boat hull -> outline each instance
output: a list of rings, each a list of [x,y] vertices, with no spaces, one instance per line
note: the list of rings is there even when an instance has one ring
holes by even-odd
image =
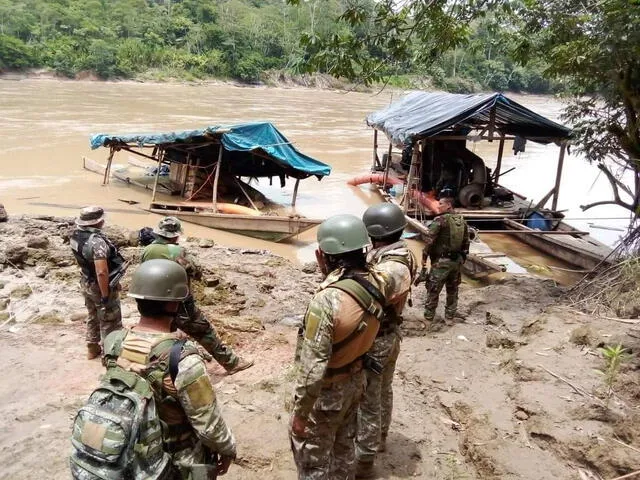
[[[183,221],[203,226],[276,242],[282,241],[297,235],[320,224],[321,220],[293,216],[289,217],[281,216],[256,216],[232,214],[223,214],[200,212],[189,212],[158,208],[148,208],[149,212],[164,215],[170,214]]]

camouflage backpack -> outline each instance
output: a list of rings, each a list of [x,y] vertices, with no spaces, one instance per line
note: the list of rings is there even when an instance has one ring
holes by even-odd
[[[146,372],[138,373],[120,368],[113,359],[107,361],[107,372],[101,379],[100,385],[93,391],[86,403],[78,412],[73,425],[72,438],[73,449],[70,460],[72,478],[78,480],[168,480],[174,478],[174,472],[170,456],[163,449],[162,431],[152,386],[162,379],[168,370],[174,382],[178,371],[178,364],[182,357],[184,341],[177,341],[172,338],[166,338],[159,344],[164,351]],[[105,342],[105,352],[119,350],[128,331],[124,330],[110,335]],[[109,349],[106,345],[114,337],[116,346]]]

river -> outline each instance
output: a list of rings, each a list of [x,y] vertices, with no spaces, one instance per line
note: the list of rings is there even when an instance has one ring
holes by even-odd
[[[386,105],[401,94],[390,91],[375,94],[295,88],[240,87],[228,85],[161,84],[126,82],[91,82],[30,79],[21,81],[0,80],[0,203],[4,203],[9,213],[76,215],[79,207],[90,204],[100,204],[109,212],[108,221],[136,229],[156,224],[158,217],[118,200],[127,199],[148,203],[148,193],[114,180],[107,186],[101,186],[101,177],[82,168],[83,155],[104,163],[107,149],[89,150],[89,136],[96,133],[127,133],[199,128],[203,126],[261,120],[271,121],[303,152],[333,166],[332,174],[321,181],[311,178],[301,182],[296,211],[308,217],[324,218],[337,213],[361,214],[368,205],[380,199],[369,187],[347,187],[346,180],[369,169],[372,155],[372,132],[364,122],[366,114]],[[601,207],[586,213],[580,212],[579,205],[611,197],[606,179],[598,177],[598,171],[577,155],[569,155],[565,162],[559,206],[578,228],[589,230],[587,217],[624,217],[625,211],[616,207]],[[559,147],[527,143],[526,152],[514,156],[509,142],[506,146],[502,171],[517,167],[501,179],[502,184],[530,198],[539,199],[553,186]],[[211,238],[220,244],[253,248],[266,248],[294,260],[305,261],[313,258],[314,229],[287,243],[276,244],[192,225],[185,225],[186,234]],[[527,96],[508,94],[511,98],[547,117],[558,121],[563,104],[549,96]],[[497,143],[480,142],[469,147],[484,158],[491,168],[495,162]],[[272,199],[284,203],[291,200],[292,184],[283,189],[261,185],[260,189]],[[486,238],[504,251],[536,253],[515,242]],[[593,236],[609,244],[614,244],[621,232],[595,228],[590,231]],[[591,220],[596,226],[625,227],[625,220]],[[121,152],[114,162],[127,163],[127,157]]]

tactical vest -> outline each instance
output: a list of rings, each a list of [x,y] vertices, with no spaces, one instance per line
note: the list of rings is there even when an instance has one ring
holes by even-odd
[[[165,259],[175,261],[181,255],[183,250],[182,247],[176,244],[164,243],[158,243],[154,242],[144,248],[142,258],[142,262],[153,259]]]
[[[366,280],[364,282],[344,277],[324,288],[337,288],[348,295],[341,303],[341,312],[334,312],[334,332],[331,358],[329,359],[327,375],[329,377],[348,372],[351,366],[363,356],[372,346],[384,314],[381,293],[372,292],[372,288],[378,290]],[[368,284],[367,288],[362,284]],[[311,313],[307,311],[307,316]]]
[[[108,370],[112,368],[135,372],[144,377],[149,383],[153,391],[159,418],[162,426],[163,438],[166,451],[173,453],[195,445],[197,438],[182,407],[177,398],[177,392],[171,378],[178,373],[169,372],[169,353],[173,345],[178,341],[174,334],[158,334],[146,332],[137,332],[124,329],[112,335],[105,347],[105,362]],[[199,354],[197,348],[187,343],[182,350],[180,361],[190,355]]]
[[[117,272],[124,262],[124,260],[113,243],[103,234],[100,232],[77,229],[71,234],[70,243],[73,254],[77,262],[81,269],[83,275],[89,282],[96,282],[97,280],[93,255],[89,246],[89,241],[94,235],[104,240],[108,248],[107,262],[110,277]]]
[[[432,254],[436,257],[446,256],[452,254],[457,254],[461,253],[464,241],[465,221],[462,215],[448,213],[441,216],[445,219],[445,224],[443,225],[436,241],[433,247]]]

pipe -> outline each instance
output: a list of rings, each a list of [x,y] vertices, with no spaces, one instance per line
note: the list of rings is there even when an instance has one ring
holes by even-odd
[[[368,183],[372,183],[381,184],[385,181],[384,178],[384,174],[380,173],[372,173],[354,177],[347,182],[348,185],[355,186]],[[386,185],[394,185],[403,184],[403,181],[399,179],[389,175],[386,180]]]

